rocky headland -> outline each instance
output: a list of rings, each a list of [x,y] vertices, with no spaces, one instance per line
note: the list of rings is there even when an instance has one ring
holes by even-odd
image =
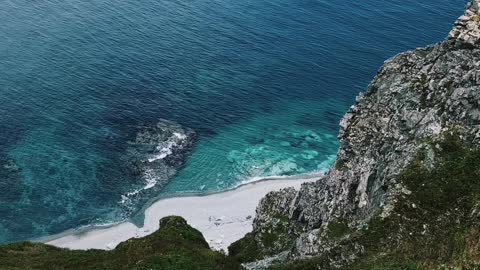
[[[230,247],[230,253],[246,263],[248,269],[263,269],[269,267],[285,269],[332,269],[337,268],[368,269],[429,269],[463,267],[458,269],[480,269],[480,171],[478,165],[480,161],[480,42],[480,23],[479,0],[475,0],[468,4],[465,14],[459,18],[447,39],[439,44],[402,53],[386,61],[364,94],[360,95],[341,121],[339,137],[341,144],[335,164],[324,180],[304,184],[300,190],[288,189],[268,194],[259,205],[252,233]]]

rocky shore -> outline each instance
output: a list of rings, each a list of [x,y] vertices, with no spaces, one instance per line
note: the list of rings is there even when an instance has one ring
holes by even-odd
[[[465,43],[472,45],[478,44],[480,41],[480,28],[479,24],[480,20],[480,1],[474,0],[468,4],[464,14],[455,22],[455,26],[449,34],[449,39],[458,40]]]

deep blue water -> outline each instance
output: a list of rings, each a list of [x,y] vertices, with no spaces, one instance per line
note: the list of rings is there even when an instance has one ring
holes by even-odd
[[[463,12],[464,0],[365,0],[359,1],[315,0],[143,0],[133,1],[93,0],[45,1],[0,0],[0,200],[0,243],[34,238],[89,224],[117,221],[132,216],[150,198],[167,194],[221,190],[258,176],[295,174],[325,169],[331,164],[338,146],[337,138],[338,123],[358,92],[363,91],[385,59],[399,52],[440,41],[446,36],[456,18]],[[167,176],[159,172],[149,178],[129,167],[129,155],[138,145],[132,143],[139,132],[158,123],[164,118],[196,131],[195,144],[182,167],[181,160]],[[169,180],[169,184],[152,186],[160,178]]]

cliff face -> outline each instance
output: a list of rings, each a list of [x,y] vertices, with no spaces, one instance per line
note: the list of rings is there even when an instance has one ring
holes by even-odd
[[[475,163],[476,147],[480,146],[480,21],[479,0],[474,0],[467,7],[465,15],[461,16],[446,40],[436,45],[400,54],[386,61],[364,95],[360,95],[340,123],[341,128],[339,136],[341,143],[335,164],[326,177],[318,182],[303,185],[300,191],[289,189],[269,194],[260,203],[254,223],[254,231],[231,247],[230,253],[244,261],[252,261],[263,258],[267,260],[246,265],[254,268],[294,259],[324,258],[311,265],[324,269],[349,265],[366,254],[371,254],[367,244],[359,240],[366,235],[373,222],[393,222],[393,217],[402,217],[390,231],[377,236],[395,240],[384,242],[385,254],[396,248],[387,245],[402,245],[410,234],[408,226],[422,225],[418,230],[424,232],[422,238],[434,241],[436,235],[427,228],[438,226],[452,227],[457,223],[442,222],[452,219],[451,212],[462,213],[457,222],[465,225],[462,230],[478,229],[480,222],[470,213],[478,211],[480,173]],[[429,266],[434,260],[448,262],[453,260],[453,255],[433,254],[429,260],[418,260],[418,265]],[[443,212],[433,213],[436,204],[443,205],[446,201],[436,201],[431,198],[448,200]],[[424,214],[422,218],[410,216],[419,211]],[[457,205],[458,201],[470,201],[468,205]],[[454,172],[462,176],[452,175],[446,180],[448,173]],[[467,164],[458,164],[460,160],[471,162]],[[468,185],[469,189],[465,191],[463,185]],[[426,216],[433,220],[422,220]],[[468,258],[472,257],[479,256],[478,252]]]

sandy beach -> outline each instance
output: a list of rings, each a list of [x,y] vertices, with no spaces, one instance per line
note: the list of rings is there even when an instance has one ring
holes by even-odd
[[[242,185],[234,189],[223,192],[200,196],[177,197],[158,200],[145,210],[144,226],[140,228],[129,222],[124,222],[105,228],[99,228],[83,231],[60,234],[58,238],[50,239],[45,243],[71,249],[113,249],[121,242],[134,237],[142,237],[156,231],[159,226],[159,221],[163,216],[176,215],[184,217],[190,225],[202,232],[207,241],[212,248],[218,250],[226,250],[229,245],[239,239],[252,230],[252,224],[256,208],[261,198],[269,192],[288,187],[299,188],[302,183],[316,181],[322,177],[323,173],[318,174],[278,178],[272,177]]]

